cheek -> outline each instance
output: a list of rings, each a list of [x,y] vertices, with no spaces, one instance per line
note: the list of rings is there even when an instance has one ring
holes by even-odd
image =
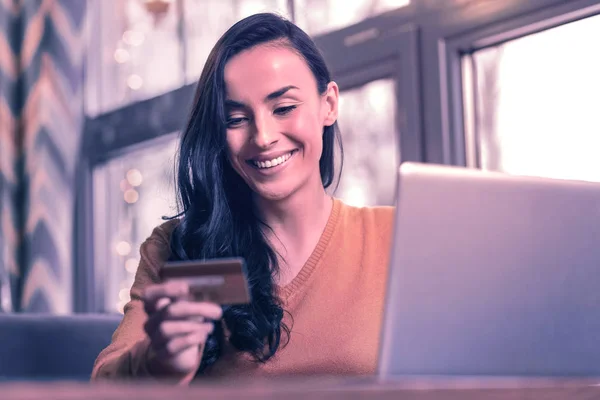
[[[243,143],[243,136],[240,132],[236,131],[228,131],[227,134],[226,140],[228,149],[230,153],[235,154],[239,153],[242,147]]]
[[[228,155],[231,161],[235,166],[239,161],[238,156],[241,152],[244,144],[244,137],[242,132],[234,132],[227,132],[227,145]]]
[[[298,113],[292,118],[286,121],[286,129],[290,132],[294,132],[298,140],[304,142],[312,142],[317,139],[320,139],[323,128],[319,121],[318,115],[313,112],[308,112],[304,113]]]

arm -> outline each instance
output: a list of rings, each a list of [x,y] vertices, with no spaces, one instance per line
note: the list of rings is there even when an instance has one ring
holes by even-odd
[[[101,352],[96,360],[91,377],[92,381],[97,381],[106,379],[141,378],[152,378],[151,374],[147,367],[149,346],[150,342],[144,330],[144,325],[147,319],[142,299],[142,294],[148,285],[160,283],[159,270],[168,259],[170,253],[169,242],[171,233],[178,221],[170,221],[154,229],[151,235],[142,245],[140,249],[140,262],[131,291],[131,301],[125,306],[123,319],[113,335],[111,344]],[[189,383],[195,374],[191,373],[179,381],[184,384]]]

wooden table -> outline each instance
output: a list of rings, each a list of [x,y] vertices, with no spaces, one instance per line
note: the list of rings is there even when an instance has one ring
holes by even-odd
[[[307,398],[311,400],[332,399],[397,399],[416,400],[445,399],[451,400],[490,399],[533,399],[537,400],[552,399],[587,399],[600,398],[600,378],[595,380],[549,379],[472,379],[468,378],[450,379],[411,379],[380,381],[373,379],[329,379],[297,378],[285,380],[264,380],[240,384],[230,387],[224,383],[198,383],[185,387],[149,382],[121,383],[33,382],[5,382],[0,384],[0,399],[7,400],[131,400],[137,399],[150,400],[253,399],[275,399],[294,400]]]

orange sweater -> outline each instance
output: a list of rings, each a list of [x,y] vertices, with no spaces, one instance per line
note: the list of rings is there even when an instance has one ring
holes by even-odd
[[[376,207],[358,208],[349,206],[336,199],[325,229],[315,249],[297,276],[287,285],[277,289],[286,311],[292,315],[293,325],[287,314],[284,320],[291,329],[290,340],[286,347],[281,347],[273,358],[264,364],[254,363],[249,355],[233,351],[232,347],[226,345],[223,356],[204,374],[209,377],[234,378],[247,378],[259,376],[298,374],[353,375],[374,373],[377,360],[390,246],[393,228],[393,207]],[[125,308],[124,318],[114,335],[112,342],[97,358],[91,379],[109,378],[148,377],[142,361],[149,342],[142,328],[146,318],[140,298],[145,285],[158,281],[158,271],[169,255],[169,237],[177,221],[170,221],[156,228],[141,247],[141,261],[131,293],[131,301]]]

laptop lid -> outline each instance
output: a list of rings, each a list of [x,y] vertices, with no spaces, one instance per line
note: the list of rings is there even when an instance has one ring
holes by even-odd
[[[400,167],[395,234],[392,250],[378,371],[381,377],[404,375],[571,376],[600,376],[600,184],[517,176],[465,168],[406,163]]]

